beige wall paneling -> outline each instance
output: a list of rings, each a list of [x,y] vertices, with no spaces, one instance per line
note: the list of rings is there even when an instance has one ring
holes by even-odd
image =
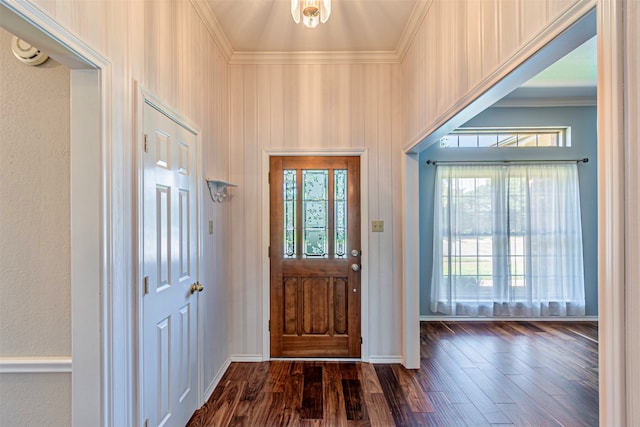
[[[537,40],[545,30],[555,24],[558,19],[571,19],[572,14],[582,14],[595,3],[590,0],[550,0],[542,2],[525,0],[484,0],[469,2],[434,0],[416,37],[410,47],[402,63],[405,89],[407,93],[404,106],[404,122],[407,132],[404,148],[411,148],[433,130],[435,124],[442,124],[458,109],[456,105],[465,100],[474,98],[474,91],[488,81],[497,81],[511,70],[509,64],[518,63],[525,58],[516,58],[523,47]],[[458,25],[461,21],[467,25]]]
[[[640,195],[640,127],[638,119],[640,116],[640,4],[637,0],[626,0],[625,5],[626,48],[625,55],[625,123],[626,145],[625,149],[626,193],[627,204],[626,209],[626,249],[625,276],[626,290],[626,340],[627,348],[626,361],[627,395],[627,425],[640,425],[640,407],[637,403],[640,399],[640,327],[640,286],[640,265],[638,261],[640,257]]]
[[[232,205],[232,228],[245,231],[232,246],[232,269],[235,273],[233,308],[233,354],[253,358],[263,355],[266,327],[256,328],[262,322],[264,281],[268,281],[266,247],[256,247],[256,238],[264,234],[264,197],[263,184],[266,174],[260,159],[265,150],[349,150],[367,148],[369,168],[366,172],[370,190],[364,199],[371,216],[386,221],[385,232],[371,239],[368,250],[370,274],[370,297],[368,303],[372,313],[379,313],[369,326],[371,355],[396,358],[400,353],[399,323],[400,303],[400,253],[388,254],[399,246],[400,224],[397,211],[392,205],[394,198],[400,195],[391,188],[399,183],[399,157],[393,155],[393,147],[400,139],[401,122],[394,125],[393,120],[399,120],[401,90],[398,65],[350,64],[306,65],[231,65],[231,142],[231,178],[241,182],[237,202]],[[388,327],[381,319],[393,319]],[[379,251],[384,246],[384,257]]]

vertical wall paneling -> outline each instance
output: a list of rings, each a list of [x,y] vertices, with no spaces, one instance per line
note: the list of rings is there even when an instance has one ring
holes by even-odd
[[[406,94],[403,107],[405,114],[403,121],[406,131],[405,148],[410,148],[426,136],[425,131],[447,119],[452,108],[482,88],[483,82],[488,79],[495,80],[499,73],[507,72],[505,65],[514,62],[523,47],[546,36],[545,30],[554,31],[560,19],[575,19],[595,4],[594,0],[557,0],[541,1],[519,0],[485,0],[464,2],[435,0],[402,62],[403,75]]]
[[[626,30],[625,73],[626,100],[625,105],[626,163],[625,168],[627,172],[626,185],[627,204],[626,209],[626,264],[626,323],[627,327],[626,338],[627,351],[626,358],[627,425],[640,425],[640,408],[637,404],[640,400],[640,367],[637,363],[640,359],[640,335],[638,329],[640,322],[640,313],[637,308],[640,303],[640,289],[637,285],[640,281],[640,267],[637,261],[640,257],[640,227],[638,220],[640,213],[640,151],[640,127],[637,120],[640,115],[640,3],[636,0],[626,0],[625,5],[625,26]]]
[[[231,88],[233,95],[230,100],[231,178],[241,186],[231,207],[232,228],[238,231],[232,243],[231,265],[234,272],[233,327],[232,354],[244,357],[255,357],[264,353],[262,335],[267,328],[256,327],[262,323],[262,288],[265,278],[266,249],[257,244],[259,236],[263,235],[264,197],[261,167],[258,156],[269,150],[312,151],[367,149],[369,167],[366,178],[370,183],[370,191],[362,197],[372,217],[386,222],[385,232],[370,236],[368,259],[370,299],[367,303],[371,311],[379,314],[366,326],[373,355],[397,356],[401,351],[399,338],[400,324],[400,256],[396,251],[401,220],[393,217],[401,212],[392,206],[396,196],[398,181],[394,176],[398,171],[400,135],[400,112],[401,106],[399,65],[379,64],[315,64],[291,65],[231,65]]]

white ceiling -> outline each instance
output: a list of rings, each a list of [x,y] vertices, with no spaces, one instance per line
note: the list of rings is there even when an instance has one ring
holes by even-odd
[[[295,23],[291,15],[291,0],[192,0],[212,32],[217,33],[217,39],[231,63],[326,62],[399,62],[428,10],[430,0],[332,0],[332,12],[328,21],[313,29]],[[504,100],[548,99],[594,100],[596,87],[596,42],[594,37],[507,96]]]
[[[505,97],[503,104],[508,104],[513,101],[523,102],[527,100],[560,100],[566,104],[581,105],[595,105],[597,85],[597,40],[595,36],[590,39],[542,71]]]
[[[291,0],[205,0],[226,37],[234,53],[271,52],[397,52],[405,31],[416,31],[410,26],[426,8],[427,2],[423,0],[333,0],[331,16],[327,22],[313,29],[306,28],[302,23],[296,24],[291,16]]]

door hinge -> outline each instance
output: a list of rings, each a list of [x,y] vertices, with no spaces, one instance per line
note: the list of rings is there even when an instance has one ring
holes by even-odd
[[[271,331],[271,320],[269,320],[268,323],[268,330]]]
[[[148,139],[148,134],[145,133],[144,136],[144,152],[147,153],[149,152]]]
[[[364,338],[360,337],[360,343],[363,344],[363,339]]]
[[[270,258],[270,246],[268,246],[268,258]]]
[[[144,427],[149,427],[150,425],[150,421],[149,419],[145,419],[144,423]]]
[[[145,276],[144,279],[144,285],[143,283],[144,289],[144,295],[148,294],[149,292],[149,276]]]
[[[270,184],[270,170],[268,173],[268,184]]]

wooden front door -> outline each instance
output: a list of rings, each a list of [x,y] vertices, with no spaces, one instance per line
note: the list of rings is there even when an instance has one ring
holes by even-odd
[[[270,157],[270,332],[272,357],[361,357],[360,293],[360,158],[349,157]]]

